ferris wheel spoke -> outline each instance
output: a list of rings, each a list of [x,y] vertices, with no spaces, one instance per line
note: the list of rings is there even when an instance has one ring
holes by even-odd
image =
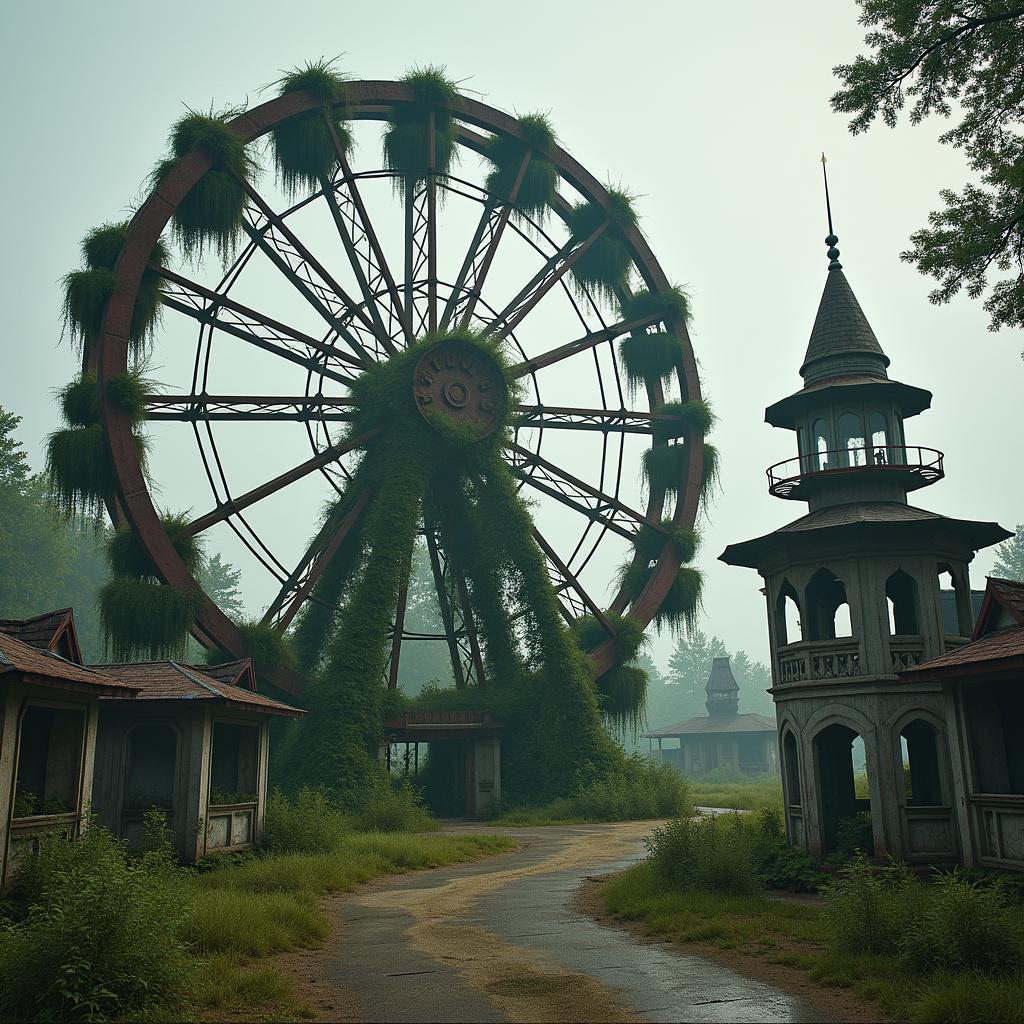
[[[394,623],[392,629],[392,640],[390,653],[384,668],[383,674],[387,689],[393,691],[397,689],[403,636],[406,612],[408,603],[409,579],[411,572],[411,564],[415,548],[414,544],[410,549],[409,560],[397,598]]]
[[[315,560],[285,611],[277,620],[276,627],[280,633],[286,630],[303,604],[309,597],[314,586],[339,551],[344,541],[361,517],[372,494],[371,490],[365,490],[357,499],[336,530],[328,544]]]
[[[333,125],[328,124],[341,175],[336,187],[332,192],[333,200],[341,215],[346,234],[351,243],[350,262],[355,254],[354,270],[358,267],[357,278],[366,282],[370,293],[376,296],[383,290],[387,291],[391,306],[389,321],[385,329],[389,337],[393,335],[395,323],[404,328],[405,316],[398,288],[370,219],[344,148],[341,144]]]
[[[508,373],[512,379],[522,378],[538,370],[572,357],[582,352],[590,350],[601,344],[636,330],[645,328],[660,321],[656,316],[626,321],[621,321],[599,331],[593,332],[533,357],[511,367]]]
[[[464,688],[466,681],[463,672],[462,660],[456,636],[451,596],[447,587],[436,535],[436,528],[429,519],[425,519],[425,537],[443,629],[448,648],[454,681],[457,689]]]
[[[376,427],[352,439],[348,439],[326,449],[314,457],[236,498],[230,498],[180,531],[180,536],[194,536],[227,519],[232,515],[273,494],[292,483],[335,461],[342,455],[361,447],[384,432],[382,427]]]
[[[492,199],[485,204],[476,230],[445,309],[440,328],[443,332],[457,316],[459,328],[468,328],[483,289],[484,283],[512,211],[532,155],[528,149],[524,155],[508,197],[504,202],[498,203]]]
[[[670,414],[622,409],[617,410],[520,404],[515,407],[517,415],[514,425],[518,428],[581,430],[601,432],[614,431],[619,433],[652,434],[654,422],[675,422],[677,418]]]
[[[616,632],[604,612],[583,587],[577,577],[560,558],[556,551],[535,526],[532,530],[535,539],[549,561],[554,567],[563,582],[577,594],[581,602],[586,608],[601,624],[611,636]]]
[[[302,396],[260,396],[214,395],[200,394],[165,394],[151,395],[147,400],[147,418],[156,421],[170,421],[191,422],[201,420],[207,421],[276,422],[316,420],[330,422],[350,422],[356,417],[351,408],[359,404],[355,399],[320,395]]]
[[[499,340],[508,336],[536,307],[544,297],[572,268],[575,263],[608,228],[609,222],[605,221],[579,245],[572,238],[547,260],[544,266],[502,311],[486,326],[485,333]]]
[[[632,540],[637,526],[648,526],[662,534],[669,533],[661,523],[650,519],[618,499],[590,485],[535,453],[513,442],[506,442],[505,447],[512,455],[512,471],[524,482],[575,509],[588,518],[599,522],[619,535]]]
[[[291,346],[298,344],[305,349],[320,353],[327,358],[361,369],[369,365],[366,361],[355,357],[248,306],[210,289],[166,268],[150,264],[150,268],[167,282],[160,301],[166,306],[201,323],[206,324],[274,354],[311,368],[317,367],[306,354],[294,350]],[[342,383],[351,383],[352,378],[331,373]]]

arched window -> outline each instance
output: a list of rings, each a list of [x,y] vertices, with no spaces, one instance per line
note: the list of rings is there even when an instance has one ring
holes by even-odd
[[[871,437],[872,457],[875,464],[883,465],[895,461],[889,449],[890,444],[886,417],[881,412],[873,412],[870,416],[869,424]]]
[[[848,601],[844,583],[829,570],[822,568],[816,572],[807,586],[805,606],[806,616],[806,640],[828,640],[852,635]]]
[[[125,786],[125,810],[147,810],[154,807],[169,811],[174,810],[175,784],[178,738],[175,729],[169,723],[144,723],[136,726],[130,734]]]
[[[885,587],[889,616],[889,635],[915,635],[920,633],[918,610],[918,588],[915,580],[903,570],[897,570],[886,581]]]
[[[943,806],[943,799],[939,758],[939,734],[934,725],[924,719],[917,719],[907,724],[900,732],[907,800],[910,806]]]
[[[796,739],[792,732],[787,729],[783,741],[783,761],[786,787],[786,799],[789,806],[800,806],[802,802],[798,753]]]
[[[788,580],[784,580],[778,594],[775,604],[775,625],[777,646],[783,646],[803,639],[798,598],[796,590]]]
[[[838,425],[839,431],[840,447],[846,454],[846,464],[850,466],[866,465],[865,437],[862,419],[859,415],[852,413],[844,413],[839,418]]]
[[[814,441],[814,450],[816,454],[816,469],[823,470],[830,468],[827,454],[831,449],[831,441],[829,428],[826,419],[820,418],[814,422],[812,433]]]
[[[855,730],[837,723],[828,726],[815,736],[816,789],[819,796],[825,852],[837,851],[848,855],[858,850],[870,856],[874,854],[870,801],[869,770],[863,740]]]

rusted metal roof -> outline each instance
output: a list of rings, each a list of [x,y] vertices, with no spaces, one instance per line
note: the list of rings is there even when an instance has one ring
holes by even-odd
[[[673,737],[682,735],[703,734],[718,734],[776,732],[777,726],[774,718],[752,713],[726,717],[720,715],[714,716],[700,716],[644,733],[645,738]]]
[[[183,701],[208,701],[243,707],[252,711],[285,716],[298,716],[304,714],[302,710],[216,678],[203,669],[182,665],[174,661],[122,663],[94,666],[99,670],[115,675],[139,690],[136,700]]]
[[[6,633],[0,631],[0,675],[15,672],[29,676],[33,684],[59,688],[95,691],[99,695],[133,696],[135,692],[133,687],[110,673],[77,665],[55,653],[36,647]]]
[[[75,628],[72,608],[64,608],[23,619],[0,619],[0,632],[13,637],[40,650],[56,652],[63,638],[67,644],[68,658],[78,664],[83,662]]]

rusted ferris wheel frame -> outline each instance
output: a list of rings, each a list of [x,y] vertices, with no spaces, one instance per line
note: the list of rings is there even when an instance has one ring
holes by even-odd
[[[97,367],[102,418],[111,451],[117,487],[111,515],[127,521],[143,543],[163,581],[178,588],[201,589],[175,551],[161,523],[135,452],[130,418],[106,401],[104,381],[125,372],[128,365],[128,335],[136,293],[154,247],[179,203],[213,163],[203,152],[196,151],[181,159],[152,192],[135,215],[114,271],[121,286],[110,298],[104,315]],[[461,145],[482,153],[486,138],[473,129],[514,137],[530,148],[516,119],[481,102],[459,96],[448,109],[459,122],[456,136]],[[318,107],[319,99],[304,93],[293,93],[268,101],[234,119],[229,126],[247,143],[258,139],[279,123]],[[416,102],[411,87],[399,82],[363,81],[348,84],[353,119],[384,119],[392,110]],[[673,526],[692,526],[697,518],[704,468],[704,441],[699,428],[682,434],[688,455],[672,519]],[[629,616],[645,627],[654,618],[680,567],[679,551],[667,540],[643,591],[629,607]],[[194,630],[201,642],[240,657],[248,653],[244,639],[235,624],[206,596]],[[611,215],[611,205],[606,189],[562,148],[555,146],[549,155],[560,176],[586,198]],[[639,230],[629,224],[620,228],[645,287],[654,292],[668,291],[670,283]],[[685,322],[673,317],[663,318],[679,342],[681,367],[678,372],[681,395],[686,400],[701,398],[695,359]],[[582,339],[528,360],[522,369],[525,374],[563,357],[572,345],[574,354],[596,343]],[[273,684],[293,693],[301,693],[306,677],[292,670],[282,669],[263,674]],[[593,671],[598,676],[615,662],[612,638],[592,652]],[[665,490],[650,489],[644,521],[660,523]],[[433,254],[428,252],[428,286],[436,295],[437,275]],[[647,387],[651,408],[663,400],[660,381]],[[566,570],[553,549],[537,534],[541,548],[554,565]],[[629,602],[621,589],[609,609],[620,614]],[[609,410],[604,429],[615,430],[609,424],[621,421],[624,410]],[[537,454],[522,450],[523,459],[535,467],[546,462]],[[559,196],[554,212],[564,219],[570,205]],[[562,472],[572,486],[589,485]],[[547,408],[540,415],[574,412]],[[430,217],[436,213],[431,199]]]

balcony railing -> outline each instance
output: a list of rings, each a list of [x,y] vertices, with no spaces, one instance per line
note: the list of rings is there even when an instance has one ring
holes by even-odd
[[[859,642],[852,638],[840,638],[835,640],[813,641],[804,641],[788,645],[778,650],[779,682],[783,684],[805,681],[835,679],[854,677],[862,674]]]
[[[902,474],[909,478],[910,489],[916,489],[935,482],[944,476],[943,462],[944,456],[941,451],[921,446],[862,446],[808,454],[782,461],[766,469],[770,493],[781,498],[796,498],[801,487],[812,480],[841,474],[860,473]]]
[[[889,647],[891,667],[891,672],[896,673],[907,670],[921,663],[924,656],[924,644],[922,636],[894,636],[889,638]]]

